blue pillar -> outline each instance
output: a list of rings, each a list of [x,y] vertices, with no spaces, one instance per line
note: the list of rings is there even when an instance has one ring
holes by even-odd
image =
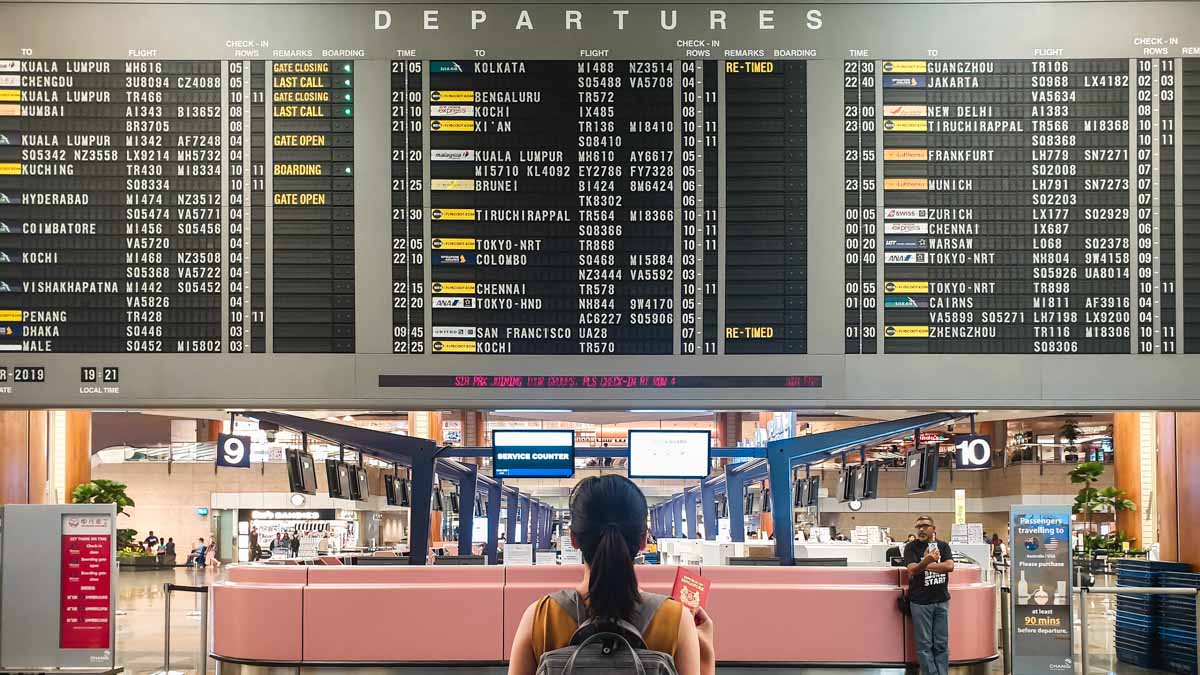
[[[520,536],[519,542],[523,543],[530,543],[529,534],[530,513],[529,512],[531,502],[529,497],[522,493],[519,497],[519,506],[520,515],[518,525]],[[514,542],[519,540],[513,539]]]
[[[686,538],[693,539],[698,539],[696,502],[699,490],[694,489],[692,490],[685,490],[683,497],[684,511],[687,517],[686,525],[687,531]]]
[[[710,485],[703,480],[700,487],[701,502],[705,527],[705,540],[715,540],[718,532],[718,522],[716,506],[716,491],[714,486]]]
[[[485,554],[488,564],[494,565],[498,563],[498,531],[501,502],[501,489],[499,483],[487,483],[486,490],[487,541],[485,545]]]
[[[553,541],[553,508],[548,505],[544,505],[543,548],[551,548]]]
[[[791,479],[791,462],[784,454],[783,445],[768,449],[768,468],[771,488],[772,518],[775,539],[776,555],[781,561],[782,565],[791,566],[794,561],[794,542],[793,493],[794,485]]]
[[[434,458],[414,458],[410,474],[411,480],[412,501],[410,507],[410,529],[409,534],[410,556],[410,565],[427,565],[430,536],[430,514],[434,475]]]
[[[728,509],[730,524],[730,537],[733,542],[745,542],[744,482],[741,477],[733,471],[733,467],[727,465],[725,468]]]
[[[673,537],[680,538],[684,537],[682,514],[682,509],[683,499],[682,495],[678,495],[670,501],[670,511]]]
[[[516,534],[518,527],[519,493],[514,489],[506,493],[506,543],[516,543],[517,539]]]
[[[475,497],[477,488],[478,468],[475,464],[468,464],[466,473],[461,475],[459,479],[459,517],[458,540],[458,555],[470,555],[472,551],[474,511]]]

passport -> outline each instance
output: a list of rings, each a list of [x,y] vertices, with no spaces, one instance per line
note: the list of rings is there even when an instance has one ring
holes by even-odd
[[[708,597],[711,587],[711,581],[690,569],[680,566],[678,570],[670,597],[678,601],[694,614],[698,608],[706,607]]]

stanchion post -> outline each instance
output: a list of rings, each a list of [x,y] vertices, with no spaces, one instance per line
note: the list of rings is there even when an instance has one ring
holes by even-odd
[[[1010,675],[1012,672],[1011,649],[1011,589],[1005,585],[1000,588],[1001,602],[1001,627],[1003,658],[1003,669],[1004,675]]]
[[[1087,675],[1088,671],[1088,639],[1087,635],[1088,625],[1088,602],[1087,598],[1088,590],[1087,586],[1081,586],[1079,590],[1080,604],[1079,612],[1080,622],[1080,655],[1081,671],[1083,675]]]
[[[163,673],[169,673],[170,645],[170,630],[171,620],[170,616],[171,608],[171,597],[170,584],[165,582],[163,589],[165,600],[164,629],[164,638]]]
[[[1197,663],[1200,663],[1200,590],[1196,590],[1196,594],[1193,595],[1194,599],[1196,618],[1196,624],[1197,644],[1196,648],[1197,652]]]
[[[207,650],[208,632],[208,604],[209,597],[207,593],[197,593],[196,595],[203,595],[203,600],[201,604],[200,628],[201,642],[200,660],[199,667],[199,675],[207,675],[207,665],[208,654]]]

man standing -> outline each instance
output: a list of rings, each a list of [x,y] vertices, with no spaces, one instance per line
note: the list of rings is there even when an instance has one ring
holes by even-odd
[[[154,533],[152,530],[143,542],[145,550],[154,553],[157,546],[160,540]]]
[[[949,574],[955,570],[949,543],[937,539],[934,521],[928,516],[921,516],[916,520],[917,539],[906,544],[903,559],[909,574],[909,597],[918,658],[922,675],[948,675],[949,666],[948,639]]]

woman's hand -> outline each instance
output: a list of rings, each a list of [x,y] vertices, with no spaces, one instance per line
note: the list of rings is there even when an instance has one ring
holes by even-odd
[[[703,607],[697,607],[694,617],[695,624],[700,647],[701,667],[702,672],[706,674],[715,673],[714,622]]]

